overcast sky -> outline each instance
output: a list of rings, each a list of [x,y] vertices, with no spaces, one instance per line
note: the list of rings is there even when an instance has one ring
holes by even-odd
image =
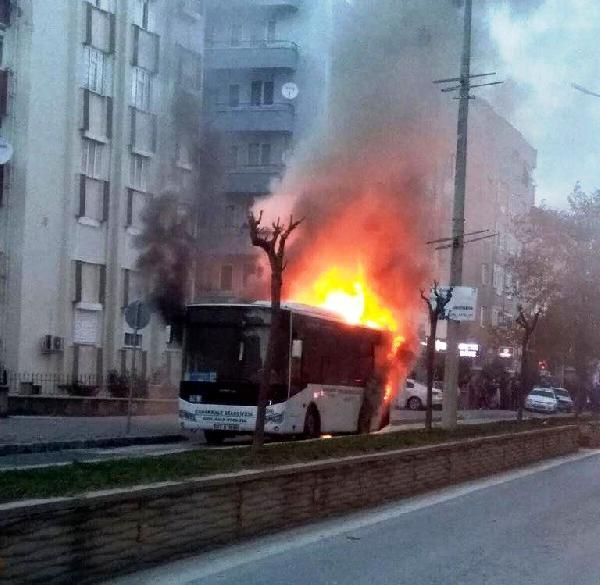
[[[497,50],[495,57],[498,78],[508,80],[501,90],[486,90],[486,96],[519,129],[538,151],[538,167],[536,174],[538,203],[545,199],[549,205],[563,207],[567,205],[567,197],[576,181],[581,181],[583,188],[588,191],[600,189],[600,99],[577,92],[570,85],[575,82],[600,94],[600,0],[498,0],[487,4],[490,31]]]

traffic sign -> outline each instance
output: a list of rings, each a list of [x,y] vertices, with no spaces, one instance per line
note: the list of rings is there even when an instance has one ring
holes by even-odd
[[[137,330],[144,329],[149,324],[151,317],[151,311],[149,305],[142,301],[138,300],[130,303],[125,309],[125,319],[130,328]]]

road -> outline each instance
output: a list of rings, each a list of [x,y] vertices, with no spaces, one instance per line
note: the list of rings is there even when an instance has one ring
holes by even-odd
[[[443,490],[397,504],[256,540],[112,581],[108,585],[281,585],[438,585],[445,582],[466,585],[597,585],[600,581],[600,561],[598,557],[600,534],[600,451],[588,451],[521,470]]]

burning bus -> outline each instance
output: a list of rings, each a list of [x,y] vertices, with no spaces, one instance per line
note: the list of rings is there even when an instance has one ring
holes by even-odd
[[[386,330],[359,324],[350,324],[334,312],[295,303],[284,303],[282,307],[281,325],[271,373],[271,392],[266,414],[266,434],[313,437],[323,434],[365,432],[383,427],[389,419],[391,373],[387,365],[391,336]],[[254,432],[258,395],[271,324],[271,309],[268,303],[242,304],[200,304],[188,306],[186,310],[183,343],[184,360],[179,402],[180,423],[183,429],[192,431],[203,430],[208,443],[220,443],[225,437]]]

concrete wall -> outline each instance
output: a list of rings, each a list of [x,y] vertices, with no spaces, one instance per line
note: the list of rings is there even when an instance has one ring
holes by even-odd
[[[578,436],[577,425],[558,428],[476,439],[441,445],[347,458],[161,484],[150,487],[131,488],[76,497],[37,502],[19,502],[0,505],[0,584],[86,584],[250,536],[272,531],[395,499],[576,451]]]

